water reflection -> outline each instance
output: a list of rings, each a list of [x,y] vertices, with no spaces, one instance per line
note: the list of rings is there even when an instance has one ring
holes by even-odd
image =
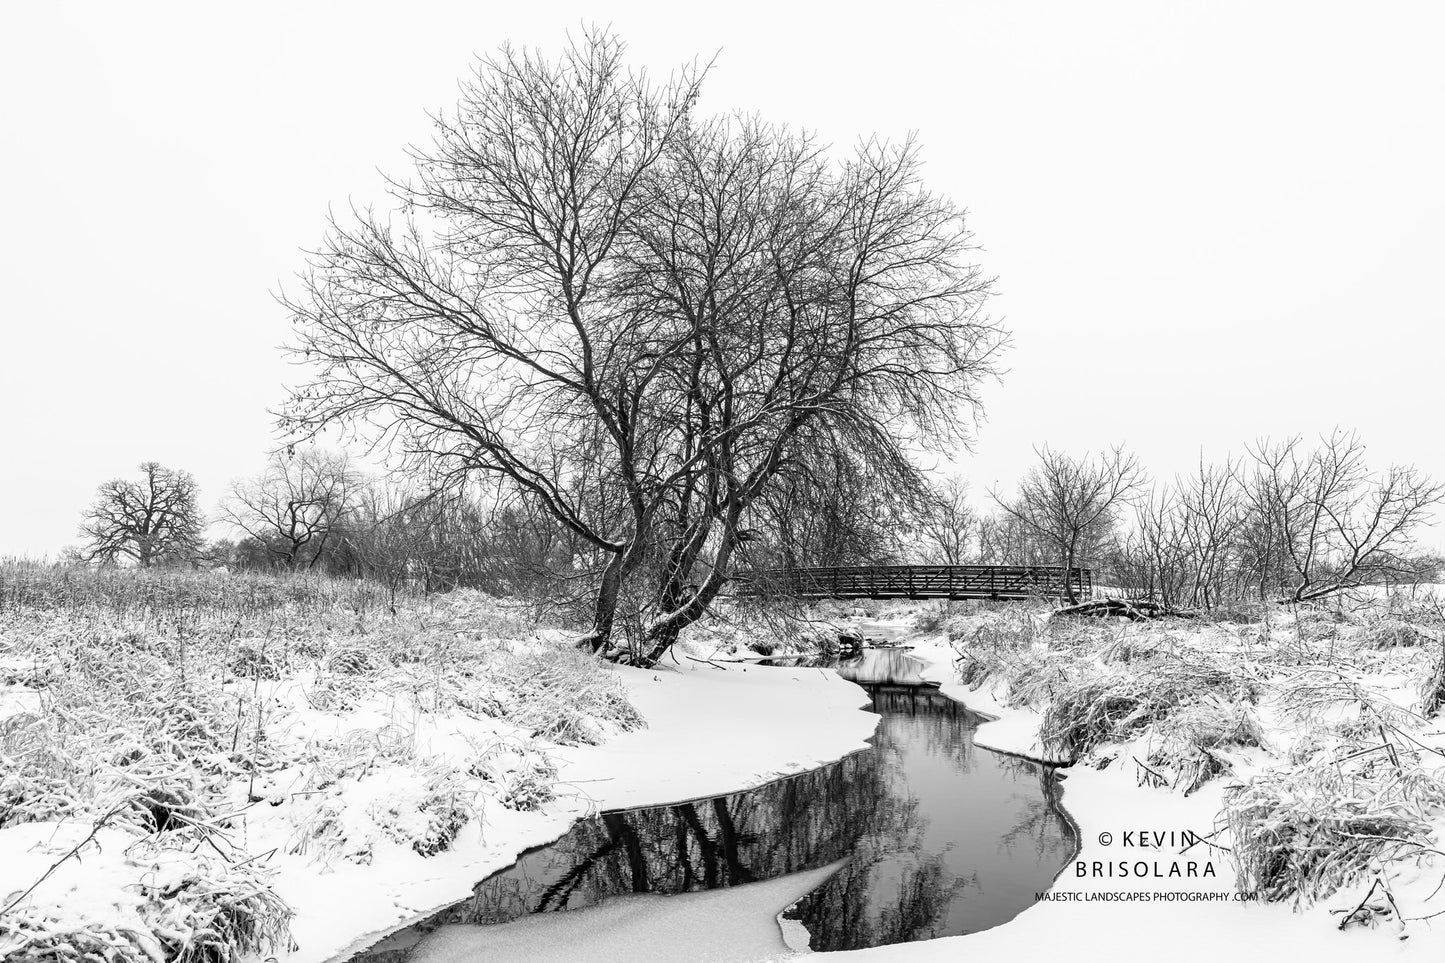
[[[977,718],[935,689],[914,684],[918,666],[901,651],[882,650],[839,669],[862,682],[882,718],[871,748],[836,763],[743,793],[679,805],[605,814],[582,822],[556,843],[526,854],[514,866],[479,883],[472,896],[415,928],[420,933],[451,923],[489,924],[512,920],[527,914],[581,908],[624,893],[676,893],[744,884],[826,865],[846,856],[846,866],[784,914],[806,926],[814,950],[848,949],[972,932],[1003,923],[1030,905],[1074,851],[1071,831],[1058,806],[1056,783],[1043,766],[974,748],[971,735]],[[356,958],[377,962],[405,957],[404,938]]]

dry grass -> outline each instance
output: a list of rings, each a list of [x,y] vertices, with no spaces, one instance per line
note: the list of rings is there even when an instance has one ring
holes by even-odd
[[[270,873],[254,860],[239,860],[220,855],[220,850],[197,851],[201,834],[191,830],[185,838],[153,837],[136,841],[127,848],[123,865],[127,875],[135,880],[101,915],[61,904],[23,901],[0,916],[0,953],[7,963],[158,963],[221,963],[249,956],[276,955],[294,948],[288,933],[292,910],[272,891]]]
[[[1041,736],[1050,754],[1072,760],[1121,758],[1115,747],[1130,742],[1140,782],[1190,794],[1218,777],[1271,765],[1268,754],[1276,751],[1288,759],[1227,790],[1221,821],[1231,833],[1241,889],[1274,900],[1316,900],[1396,860],[1440,848],[1431,835],[1445,805],[1445,783],[1425,742],[1427,718],[1445,708],[1445,621],[1437,606],[1404,611],[1393,602],[1355,610],[1277,609],[1254,623],[1148,624],[1124,627],[1059,625],[1032,631],[1023,620],[994,612],[950,627],[963,682],[995,685],[1010,702],[1042,711]],[[1420,714],[1406,707],[1399,686],[1411,677],[1419,679]]]
[[[1420,714],[1429,720],[1445,706],[1445,643],[1442,643],[1436,656],[1425,674],[1420,689]]]
[[[1268,900],[1314,901],[1326,897],[1396,859],[1413,856],[1429,845],[1432,820],[1445,802],[1445,785],[1416,769],[1402,768],[1378,754],[1342,764],[1326,759],[1296,767],[1270,770],[1227,792],[1223,817],[1230,830],[1239,891],[1256,894]]]
[[[472,593],[426,598],[382,595],[373,585],[321,578],[237,576],[184,572],[88,571],[0,563],[0,681],[24,706],[0,717],[0,829],[30,822],[101,819],[142,841],[180,841],[231,809],[235,792],[256,801],[270,773],[304,767],[321,786],[360,779],[377,766],[400,766],[425,783],[389,824],[383,812],[375,827],[423,856],[446,850],[477,809],[479,792],[496,792],[509,808],[536,809],[550,799],[555,772],[531,744],[527,764],[490,786],[470,775],[417,758],[410,732],[394,725],[327,744],[293,736],[294,711],[279,693],[299,688],[313,707],[338,714],[368,701],[410,705],[417,712],[485,714],[519,726],[536,739],[559,743],[597,743],[613,732],[643,724],[613,671],[581,653],[542,639],[513,608]],[[155,896],[158,905],[143,917],[182,935],[172,946],[167,937],[56,929],[62,921],[35,914],[5,917],[16,959],[71,959],[224,960],[282,938],[287,922],[258,863],[240,876],[213,868]],[[294,847],[326,859],[333,851],[364,862],[372,845],[319,797]],[[185,925],[166,913],[189,913]]]
[[[1258,697],[1257,683],[1246,671],[1195,654],[1191,659],[1175,655],[1131,661],[1127,665],[1068,680],[1045,709],[1041,732],[1046,742],[1066,757],[1076,761],[1104,743],[1124,741],[1186,709],[1194,710],[1186,721],[1210,720],[1196,735],[1216,727],[1219,705],[1250,704]]]
[[[495,798],[505,807],[520,811],[536,811],[556,798],[557,769],[550,758],[526,744],[503,739],[479,751],[469,770],[471,774],[495,787]]]
[[[1426,646],[1438,643],[1438,637],[1415,623],[1394,617],[1386,617],[1367,621],[1351,634],[1355,645],[1363,648],[1378,649],[1387,649]]]
[[[1172,775],[1171,787],[1189,795],[1210,780],[1233,770],[1229,750],[1239,747],[1259,747],[1265,744],[1264,733],[1255,714],[1249,707],[1214,697],[1206,697],[1167,715],[1150,733],[1147,765],[1155,772],[1163,772]]]

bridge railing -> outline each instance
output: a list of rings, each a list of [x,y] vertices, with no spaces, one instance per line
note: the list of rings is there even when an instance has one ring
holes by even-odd
[[[1076,596],[1087,598],[1092,594],[1093,578],[1090,569],[1055,566],[950,565],[879,565],[873,566],[819,567],[751,571],[733,576],[739,596],[775,595],[805,598],[946,599],[1016,599],[1064,596],[1071,585]]]

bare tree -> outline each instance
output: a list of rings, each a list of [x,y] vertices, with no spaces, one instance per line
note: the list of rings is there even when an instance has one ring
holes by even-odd
[[[139,466],[140,480],[114,479],[100,486],[95,502],[85,513],[80,533],[87,543],[82,558],[112,563],[127,557],[143,568],[161,562],[194,559],[199,549],[204,520],[198,506],[198,485],[189,473],[164,467],[155,462],[145,462]]]
[[[979,315],[989,284],[966,258],[971,243],[958,209],[920,188],[917,150],[868,143],[845,165],[833,165],[809,139],[753,121],[700,121],[690,116],[698,81],[689,71],[660,89],[625,71],[618,40],[590,35],[553,63],[509,49],[483,64],[431,150],[417,153],[417,183],[395,185],[404,224],[362,214],[350,227],[335,223],[291,307],[299,335],[298,353],[320,367],[318,379],[298,389],[282,420],[303,438],[341,421],[400,451],[408,469],[440,486],[493,475],[546,511],[597,559],[592,626],[582,642],[615,656],[650,662],[717,597],[764,495],[823,445],[852,450],[878,471],[901,471],[909,445],[959,441],[1002,334]],[[610,643],[625,586],[638,635],[627,649]]]
[[[864,458],[835,446],[798,446],[797,458],[781,473],[776,483],[764,491],[749,514],[751,527],[740,535],[740,548],[746,564],[755,569],[791,568],[887,562],[902,557],[902,539],[927,492],[913,476],[879,472]]]
[[[1041,461],[1023,478],[1015,499],[1005,500],[996,490],[989,493],[1001,510],[1053,548],[1062,566],[1072,568],[1093,555],[1116,520],[1119,509],[1145,480],[1135,457],[1120,446],[1080,460],[1043,446],[1035,450]],[[1078,601],[1071,580],[1065,580],[1069,602]]]
[[[1134,499],[1134,529],[1117,539],[1111,553],[1115,576],[1121,585],[1160,600],[1168,609],[1183,604],[1212,606],[1228,594],[1238,594],[1237,563],[1240,532],[1245,516],[1242,503],[1242,488],[1233,459],[1221,465],[1206,464],[1201,458],[1196,472],[1150,490],[1144,497]]]
[[[320,561],[358,487],[359,479],[345,455],[329,453],[311,447],[290,453],[276,453],[257,477],[234,484],[221,506],[223,519],[266,547],[273,560],[289,568],[313,567]]]
[[[1190,604],[1208,607],[1218,603],[1229,590],[1234,550],[1245,519],[1243,489],[1235,462],[1228,458],[1223,465],[1206,465],[1201,456],[1197,471],[1189,477],[1175,480],[1178,493],[1177,511],[1179,515],[1178,534],[1187,563],[1187,598]]]
[[[376,445],[399,440],[406,472],[439,488],[491,473],[526,493],[606,560],[599,587],[592,637],[600,645],[609,637],[621,580],[642,560],[645,530],[651,526],[656,485],[640,468],[651,414],[640,402],[658,380],[672,345],[646,318],[611,297],[624,233],[641,208],[640,180],[680,129],[697,90],[691,75],[658,89],[624,70],[620,42],[591,35],[552,64],[529,52],[505,49],[466,84],[454,119],[438,118],[440,133],[432,151],[417,153],[418,182],[394,187],[400,206],[415,213],[400,228],[366,214],[347,227],[338,222],[304,280],[305,297],[289,302],[301,339],[296,353],[320,365],[319,378],[296,393],[282,420],[304,438],[337,421],[365,430]]]
[[[1364,461],[1365,447],[1356,436],[1337,429],[1312,451],[1305,451],[1297,436],[1272,445],[1263,441],[1250,451],[1254,471],[1246,490],[1253,536],[1260,544],[1259,573],[1261,593],[1277,583],[1285,600],[1306,601],[1321,598],[1345,588],[1397,576],[1414,568],[1405,555],[1413,548],[1413,532],[1431,520],[1434,509],[1445,496],[1445,488],[1412,467],[1394,465],[1381,475],[1371,474]]]
[[[970,543],[976,538],[979,520],[967,497],[968,491],[966,482],[957,475],[951,475],[934,489],[922,515],[920,532],[924,540],[922,554],[925,561],[938,564],[961,565],[968,559]]]
[[[1022,524],[1019,520],[1004,512],[994,512],[979,517],[975,527],[976,550],[975,555],[980,563],[1003,565],[1036,565],[1051,564],[1055,558],[1052,547],[1044,543],[1032,529]]]

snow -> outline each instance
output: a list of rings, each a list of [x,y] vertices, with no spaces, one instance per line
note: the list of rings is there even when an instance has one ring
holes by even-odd
[[[446,850],[426,859],[387,835],[388,825],[416,819],[429,787],[416,768],[388,762],[388,752],[456,762],[484,745],[508,747],[517,732],[502,722],[443,713],[417,715],[398,702],[373,699],[344,711],[322,712],[278,682],[272,695],[292,713],[291,725],[312,740],[371,740],[366,773],[343,775],[324,793],[307,790],[300,770],[282,770],[256,784],[262,805],[237,800],[236,841],[252,854],[277,850],[266,862],[277,873],[276,890],[297,913],[291,928],[298,947],[280,963],[310,963],[339,958],[470,893],[473,883],[512,863],[520,852],[561,836],[575,820],[596,810],[648,806],[739,791],[783,775],[822,765],[863,747],[877,722],[859,688],[821,670],[709,665],[687,660],[653,670],[616,669],[648,726],[597,746],[545,747],[558,766],[559,797],[533,813],[487,805]],[[1079,877],[1070,863],[1053,892],[1078,896],[1037,903],[1009,923],[979,934],[838,954],[863,959],[920,963],[965,957],[1072,960],[1309,958],[1322,961],[1445,960],[1445,918],[1412,921],[1402,935],[1395,921],[1339,932],[1334,911],[1355,907],[1368,881],[1298,913],[1287,905],[1235,901],[1232,867],[1223,853],[1200,846],[1179,858],[1213,863],[1215,875],[1198,878]],[[525,947],[527,960],[638,958],[687,944],[690,959],[765,959],[789,954],[775,914],[817,884],[802,874],[730,890],[673,897],[630,897],[549,920],[526,919],[487,930],[496,952]],[[1065,775],[1064,805],[1081,830],[1083,864],[1173,860],[1176,850],[1123,846],[1125,832],[1154,831],[1212,832],[1225,782],[1217,779],[1191,795],[1139,786],[1124,746],[1117,762],[1101,770],[1076,766]],[[102,851],[62,864],[30,897],[38,903],[130,925],[135,907],[122,894],[135,869],[118,863],[130,838],[102,829]],[[980,727],[974,743],[1000,751],[1040,758],[1039,714],[1003,705],[996,691],[967,689],[953,682],[953,651],[942,637],[907,639],[943,691],[993,719]],[[29,885],[89,831],[88,824],[26,824],[0,831],[0,897]],[[343,831],[328,859],[294,844],[317,819],[332,819]],[[1442,876],[1439,863],[1399,882],[1420,903]],[[461,935],[451,934],[428,946],[426,959],[460,959]],[[0,716],[20,710],[32,693],[19,685],[0,695]],[[1371,682],[1385,691],[1409,687],[1408,677],[1374,676]],[[1439,723],[1420,735],[1434,747],[1445,747]],[[397,839],[414,838],[418,825],[398,828]],[[1188,894],[1224,894],[1218,900],[1189,901]]]
[[[602,746],[554,747],[549,751],[558,765],[559,801],[535,813],[488,808],[481,833],[469,824],[451,849],[424,860],[399,847],[377,854],[367,866],[339,860],[328,869],[300,860],[286,862],[277,889],[298,913],[292,929],[299,946],[285,963],[314,963],[364,948],[386,932],[416,920],[469,895],[474,883],[511,864],[521,852],[561,837],[577,819],[600,809],[633,808],[739,791],[781,776],[825,764],[864,747],[877,722],[860,690],[831,674],[815,670],[745,669],[679,670],[618,668],[631,699],[649,723],[645,729],[616,736]],[[429,733],[433,749],[445,744],[445,733]]]
[[[561,781],[594,793],[600,809],[635,808],[734,793],[789,774],[810,769],[865,748],[879,717],[867,710],[868,697],[856,687],[823,670],[732,665],[722,669],[685,661],[674,671],[622,669],[632,701],[648,721],[648,728],[616,739],[601,747],[558,748]]]
[[[608,900],[597,906],[569,912],[538,914],[497,926],[444,926],[423,941],[408,963],[469,963],[477,960],[540,963],[572,963],[583,960],[599,963],[676,963],[678,947],[687,947],[687,959],[693,963],[742,963],[781,956],[789,950],[777,916],[790,905],[821,885],[846,862],[842,862],[757,883],[672,896],[630,895]]]
[[[252,703],[266,714],[266,738],[286,764],[234,782],[214,841],[271,878],[271,886],[293,911],[294,952],[276,954],[285,963],[311,963],[343,957],[388,933],[469,895],[474,883],[511,864],[521,852],[559,838],[581,817],[603,810],[657,804],[736,791],[829,762],[864,747],[877,722],[864,693],[830,673],[813,670],[720,669],[686,661],[654,670],[612,669],[648,727],[609,736],[598,746],[557,746],[504,719],[421,704],[404,671],[388,670],[388,686],[357,685],[344,676],[259,681]],[[0,830],[0,906],[55,867],[25,900],[31,908],[52,908],[57,933],[145,928],[136,916],[136,879],[155,870],[134,854],[135,835],[107,827],[74,859],[66,855],[92,829],[89,816],[84,821],[27,823]],[[556,766],[556,795],[533,812],[508,808],[486,780],[510,779],[539,760]],[[28,710],[37,701],[34,690],[11,684],[0,695],[0,720]],[[451,844],[426,857],[413,848],[417,840],[445,837],[453,812],[469,815]],[[337,699],[318,699],[332,682],[344,688]]]
[[[973,958],[1105,961],[1167,959],[1189,961],[1308,959],[1317,963],[1445,959],[1445,917],[1411,922],[1403,939],[1391,921],[1373,930],[1358,926],[1341,933],[1334,909],[1353,909],[1370,885],[1367,881],[1297,913],[1289,905],[1242,902],[1234,899],[1234,870],[1221,852],[1194,858],[1212,860],[1217,876],[1210,878],[1113,878],[1076,875],[1076,863],[1173,860],[1177,849],[1124,848],[1121,841],[1124,831],[1185,831],[1211,834],[1225,783],[1217,779],[1189,797],[1166,789],[1140,787],[1132,773],[1117,763],[1102,771],[1077,766],[1066,771],[1062,803],[1080,830],[1081,852],[1055,883],[1053,892],[1079,893],[1080,898],[1037,903],[1004,926],[965,936],[833,954],[840,958],[912,963]],[[924,676],[943,683],[943,691],[976,710],[998,718],[980,725],[974,744],[1013,754],[1038,757],[1038,713],[1001,706],[995,692],[968,689],[951,681],[953,652],[943,639],[915,640],[912,654],[929,664]],[[1409,883],[1417,894],[1428,895],[1445,870],[1438,864]],[[1173,894],[1226,893],[1223,900],[1198,901]],[[1434,746],[1445,747],[1445,733],[1436,725]],[[1131,900],[1099,899],[1100,894],[1132,894]],[[1101,845],[1100,835],[1111,833],[1111,846]]]

